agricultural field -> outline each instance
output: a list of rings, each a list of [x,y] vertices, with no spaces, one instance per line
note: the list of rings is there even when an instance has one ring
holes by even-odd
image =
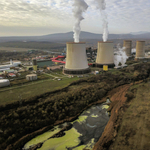
[[[7,88],[6,92],[4,87],[2,90],[1,88],[0,93],[0,105],[3,104],[9,103],[20,100],[29,98],[31,97],[40,95],[45,93],[48,92],[52,91],[66,87],[70,83],[73,81],[80,79],[76,77],[72,78],[67,78],[60,80],[61,81],[49,79],[40,81],[32,82],[23,85],[11,87],[9,88]]]

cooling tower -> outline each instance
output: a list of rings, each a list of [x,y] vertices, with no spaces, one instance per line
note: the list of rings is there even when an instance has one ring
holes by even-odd
[[[114,55],[113,42],[98,42],[98,48],[97,52],[96,65],[98,67],[103,67],[103,65],[108,65],[109,68],[114,67]]]
[[[37,63],[36,59],[33,59],[33,63],[32,61],[34,71],[37,71]]]
[[[136,58],[143,59],[141,58],[145,58],[145,41],[137,41],[136,44]]]
[[[86,46],[85,42],[81,42],[77,43],[73,42],[69,42],[65,44],[67,45],[67,47],[66,62],[64,70],[65,75],[66,74],[85,74],[90,72],[90,69],[88,65],[86,53]]]
[[[127,56],[130,57],[131,56],[132,42],[131,40],[124,40],[123,47],[125,47],[125,51]]]

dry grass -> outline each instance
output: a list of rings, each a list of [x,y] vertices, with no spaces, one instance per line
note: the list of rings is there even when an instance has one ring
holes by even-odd
[[[143,83],[132,87],[132,89],[137,88],[136,98],[135,98],[130,102],[130,106],[125,113],[122,119],[123,120],[116,139],[111,148],[109,149],[122,150],[149,150],[150,148],[150,117],[149,119],[150,113],[150,83],[146,83],[146,84]]]

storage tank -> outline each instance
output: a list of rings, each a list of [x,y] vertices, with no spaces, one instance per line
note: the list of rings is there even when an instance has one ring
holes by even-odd
[[[30,81],[37,80],[37,74],[28,74],[30,75],[26,75],[26,79]]]
[[[33,70],[36,71],[37,71],[37,60],[35,59],[34,58],[32,63],[33,65]]]
[[[67,45],[67,47],[66,62],[64,70],[65,75],[66,74],[85,74],[90,72],[90,67],[89,69],[86,53],[86,46],[85,42],[81,42],[77,43],[73,42],[69,42],[65,44]]]
[[[5,87],[10,85],[10,83],[8,79],[0,79],[0,87]]]
[[[110,41],[106,42],[103,42],[102,41],[98,42],[97,56],[96,61],[96,65],[97,67],[101,67],[102,69],[103,65],[108,65],[109,69],[110,68],[114,67],[114,55],[113,42],[108,42]]]
[[[136,58],[143,59],[141,58],[145,58],[145,41],[137,41],[136,44]]]
[[[126,53],[126,54],[129,58],[131,56],[132,42],[131,40],[124,40],[123,47],[126,49],[124,49]]]

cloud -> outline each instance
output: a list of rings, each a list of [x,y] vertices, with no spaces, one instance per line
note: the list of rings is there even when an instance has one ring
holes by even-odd
[[[54,28],[58,29],[60,28],[62,32],[71,31],[74,24],[74,18],[72,12],[72,6],[73,0],[0,0],[0,26],[13,27],[36,27],[49,29],[49,33],[55,32]],[[134,0],[106,0],[106,11],[108,15],[108,20],[109,22],[108,26],[110,33],[128,33],[132,31],[150,31],[150,26],[149,28],[150,20],[150,0],[138,0],[138,3]],[[97,7],[93,0],[85,0],[89,7],[84,15],[84,20],[81,24],[82,30],[92,32],[102,33],[102,18],[98,9],[96,9]],[[60,32],[60,30],[57,31]]]

